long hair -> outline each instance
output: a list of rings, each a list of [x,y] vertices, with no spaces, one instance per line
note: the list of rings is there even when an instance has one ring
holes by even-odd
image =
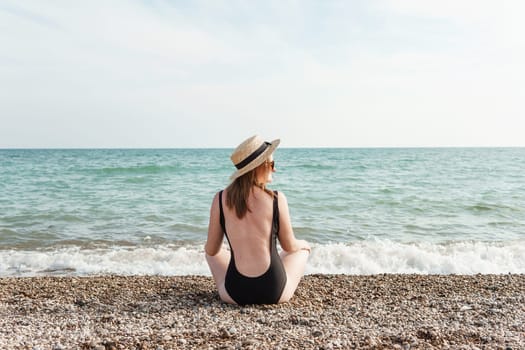
[[[273,197],[274,193],[263,186],[259,186],[256,182],[256,175],[259,168],[263,166],[267,166],[266,162],[257,168],[237,178],[227,187],[226,204],[230,209],[235,207],[236,216],[241,219],[249,212],[251,212],[247,202],[250,192],[253,191],[253,186],[258,186],[268,194]]]

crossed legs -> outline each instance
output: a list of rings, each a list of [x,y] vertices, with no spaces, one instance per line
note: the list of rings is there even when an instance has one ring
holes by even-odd
[[[220,297],[222,301],[232,304],[236,304],[231,297],[230,297],[225,288],[225,279],[226,273],[230,259],[230,251],[222,247],[217,254],[213,256],[206,254],[206,259],[210,269],[218,291]]]
[[[284,267],[287,277],[287,282],[284,289],[279,302],[280,303],[289,301],[293,296],[301,279],[304,274],[306,263],[309,256],[309,252],[305,250],[300,250],[293,252],[287,252],[283,250],[280,254]]]
[[[302,276],[303,276],[307,260],[309,256],[309,252],[305,250],[301,250],[294,252],[281,251],[280,255],[287,277],[287,281],[279,302],[280,303],[289,301],[293,296]],[[215,282],[220,297],[222,301],[232,304],[236,304],[231,297],[230,297],[225,288],[225,279],[226,273],[230,259],[230,251],[222,247],[219,252],[213,256],[206,254],[206,259]]]

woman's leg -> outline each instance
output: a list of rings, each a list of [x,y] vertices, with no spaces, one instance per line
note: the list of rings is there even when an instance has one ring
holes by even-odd
[[[289,301],[292,297],[299,283],[302,276],[303,276],[307,260],[309,256],[309,252],[305,250],[299,250],[299,251],[288,253],[290,252],[282,251],[280,255],[287,275],[287,282],[280,299],[279,302],[285,302]]]
[[[230,258],[230,252],[222,247],[221,249],[216,255],[212,256],[206,254],[206,259],[215,282],[220,298],[224,301],[228,303],[234,304],[235,303],[231,297],[228,294],[225,288],[225,278]]]

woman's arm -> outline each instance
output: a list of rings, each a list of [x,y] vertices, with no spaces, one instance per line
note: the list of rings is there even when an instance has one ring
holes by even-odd
[[[210,211],[210,218],[208,230],[208,234],[207,241],[205,247],[205,251],[207,255],[213,256],[217,254],[220,250],[222,246],[223,238],[224,233],[223,232],[220,223],[219,193],[217,193],[214,198],[212,204]]]
[[[288,204],[286,197],[282,192],[278,192],[279,218],[280,216],[279,224],[280,228],[278,237],[282,248],[284,250],[287,252],[294,252],[300,250],[306,250],[310,252],[311,248],[308,242],[304,240],[300,240],[296,239],[292,228],[291,221]]]

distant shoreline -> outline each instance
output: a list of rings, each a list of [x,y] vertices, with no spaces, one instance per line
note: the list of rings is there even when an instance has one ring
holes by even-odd
[[[138,276],[52,277],[0,277],[0,348],[54,348],[115,349],[128,348],[177,349],[181,348],[268,349],[278,348],[327,349],[363,348],[368,349],[398,348],[403,349],[424,349],[467,346],[482,348],[520,348],[525,346],[525,274],[479,275],[414,275],[382,274],[365,276],[345,275],[306,275],[291,302],[285,304],[241,307],[220,303],[211,278],[202,276]]]
[[[347,146],[336,147],[324,146],[285,147],[287,146],[280,147],[281,150],[307,150],[311,149],[320,150],[405,150],[415,150],[420,149],[424,150],[439,149],[524,149],[525,145],[523,146]],[[223,147],[0,147],[0,151],[33,150],[75,151],[76,150],[82,151],[83,150],[233,150],[235,147],[228,147]]]

